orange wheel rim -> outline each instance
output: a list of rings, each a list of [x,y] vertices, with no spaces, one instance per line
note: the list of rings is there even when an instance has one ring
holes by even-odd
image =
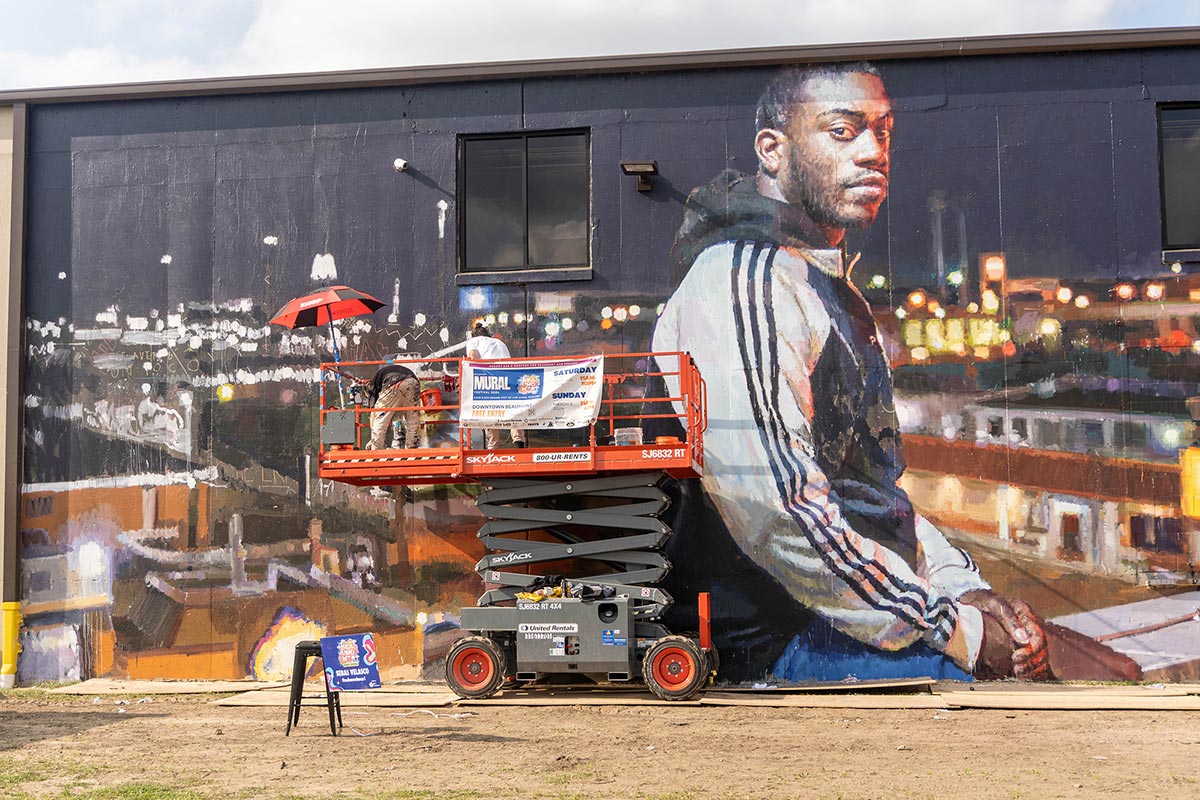
[[[692,657],[686,650],[680,647],[671,646],[663,649],[655,656],[652,667],[655,680],[661,686],[670,690],[676,690],[688,685],[694,674],[696,666]]]
[[[494,673],[494,666],[491,658],[487,652],[478,647],[469,647],[462,650],[455,656],[452,665],[452,672],[456,680],[461,686],[472,689],[486,685],[491,679]]]

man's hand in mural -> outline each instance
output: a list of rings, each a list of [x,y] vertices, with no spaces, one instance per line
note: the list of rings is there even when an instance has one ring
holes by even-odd
[[[980,610],[984,616],[984,637],[975,672],[979,677],[988,678],[1013,677],[1030,680],[1050,680],[1054,678],[1050,665],[1048,643],[1043,620],[1023,601],[1001,595],[991,590],[976,590],[964,594],[960,600]]]

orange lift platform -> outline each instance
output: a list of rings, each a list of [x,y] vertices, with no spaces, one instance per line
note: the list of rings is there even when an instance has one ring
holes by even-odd
[[[361,361],[322,364],[319,469],[319,477],[352,484],[374,486],[473,482],[491,478],[540,478],[662,471],[676,478],[698,477],[703,473],[703,435],[706,424],[705,384],[691,357],[686,352],[605,354],[603,397],[596,421],[587,428],[564,431],[528,430],[529,446],[521,450],[510,445],[494,450],[472,448],[472,429],[459,428],[458,380],[463,358],[402,359],[391,362]],[[415,407],[371,408],[364,404],[364,389],[375,371],[386,363],[397,363],[414,371],[421,380],[421,423],[426,446],[414,449],[367,449],[371,413],[412,411]],[[673,428],[677,435],[645,437],[642,433],[647,423]],[[560,360],[555,358],[505,359],[530,364]],[[475,430],[473,439],[482,447],[483,431]],[[661,424],[674,419],[678,425]]]
[[[668,480],[699,477],[703,470],[703,438],[707,417],[705,383],[688,353],[605,353],[601,400],[594,423],[565,430],[526,429],[527,448],[473,449],[470,441],[484,436],[458,425],[460,358],[417,359],[322,364],[320,474],[321,478],[367,486],[472,482],[482,488],[475,501],[484,521],[478,536],[487,553],[475,566],[485,590],[474,607],[461,609],[462,636],[451,648],[445,664],[447,685],[462,698],[485,698],[508,686],[534,683],[549,675],[575,675],[606,683],[643,683],[659,697],[676,701],[692,697],[713,679],[719,662],[709,629],[708,595],[700,594],[697,634],[675,635],[658,621],[674,601],[658,584],[671,568],[662,548],[673,530],[661,518],[671,502],[663,487]],[[363,403],[367,378],[386,362],[405,365],[421,379],[421,407],[369,408]],[[412,449],[366,449],[372,413],[420,411],[423,447]],[[503,364],[553,362],[562,358],[505,359]],[[671,431],[651,438],[647,430]]]

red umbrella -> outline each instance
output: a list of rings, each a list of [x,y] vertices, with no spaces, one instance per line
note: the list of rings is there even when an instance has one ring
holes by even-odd
[[[334,320],[370,314],[385,304],[371,295],[346,286],[331,286],[312,294],[291,300],[271,319],[271,323],[293,329],[301,327],[316,327],[329,324],[335,362],[341,362],[333,324]],[[345,405],[344,393],[340,373],[338,373],[339,400]]]
[[[293,329],[301,327],[316,327],[327,324],[331,324],[334,320],[370,314],[386,304],[368,294],[346,286],[331,286],[323,289],[315,293],[290,300],[269,322]]]

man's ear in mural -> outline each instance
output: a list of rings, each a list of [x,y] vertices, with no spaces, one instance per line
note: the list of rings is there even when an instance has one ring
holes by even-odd
[[[786,149],[789,145],[787,136],[783,131],[772,128],[765,128],[757,132],[755,139],[755,150],[762,172],[775,177],[784,165],[786,156]]]

